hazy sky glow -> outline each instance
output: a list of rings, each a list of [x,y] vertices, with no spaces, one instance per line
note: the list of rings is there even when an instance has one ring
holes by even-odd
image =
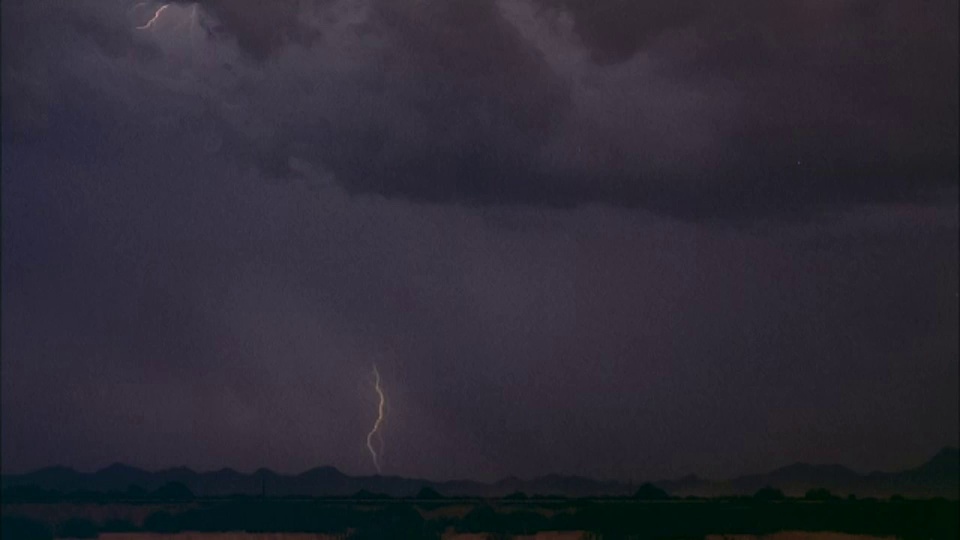
[[[387,399],[380,463],[385,475],[488,479],[556,473],[640,479],[753,472],[795,461],[844,463],[863,469],[895,469],[918,464],[944,445],[958,445],[958,7],[952,0],[661,2],[622,0],[208,0],[173,3],[144,30],[160,4],[127,0],[9,0],[2,7],[2,469],[11,473],[58,463],[91,470],[118,461],[149,468],[185,465],[200,469],[269,467],[287,473],[327,464],[356,475],[374,473],[366,438],[378,414],[370,366],[377,365]]]

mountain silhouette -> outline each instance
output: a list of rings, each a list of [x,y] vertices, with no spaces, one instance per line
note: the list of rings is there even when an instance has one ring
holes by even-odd
[[[915,497],[944,497],[956,499],[960,496],[960,451],[956,448],[948,447],[943,449],[927,462],[915,468],[897,472],[874,472],[864,475],[840,465],[817,465],[798,463],[780,468],[764,474],[747,475],[724,481],[712,481],[693,476],[674,481],[656,482],[657,486],[676,496],[688,495],[707,496],[734,495],[748,495],[768,486],[777,487],[789,496],[799,496],[811,489],[824,488],[835,494],[886,497],[896,494]]]
[[[630,496],[637,492],[638,485],[613,481],[604,481],[578,476],[549,475],[527,480],[511,477],[493,483],[459,480],[440,482],[393,476],[350,476],[330,466],[317,467],[296,475],[284,475],[264,468],[248,474],[227,468],[209,472],[198,472],[182,467],[152,472],[118,463],[91,473],[83,473],[67,467],[49,467],[25,474],[3,474],[0,483],[5,490],[15,486],[29,486],[62,492],[88,491],[105,492],[127,492],[133,485],[149,493],[172,483],[181,484],[198,496],[257,495],[263,492],[273,496],[350,496],[362,492],[393,497],[412,497],[426,488],[449,496],[500,497],[513,493],[522,493],[532,496]],[[886,497],[896,494],[912,497],[942,497],[957,499],[960,491],[960,449],[944,448],[928,461],[915,468],[897,472],[875,472],[863,475],[841,465],[817,465],[797,463],[762,474],[746,475],[726,480],[707,480],[694,475],[649,483],[673,496],[703,496],[750,495],[765,487],[774,487],[791,496],[799,496],[814,488],[824,488],[837,495],[879,496]]]

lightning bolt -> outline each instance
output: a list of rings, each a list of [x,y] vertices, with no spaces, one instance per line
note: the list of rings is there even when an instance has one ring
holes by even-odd
[[[170,7],[171,4],[167,3],[160,6],[154,13],[150,20],[143,25],[135,27],[140,30],[145,30],[151,28],[158,20],[164,11]]]
[[[378,416],[371,430],[367,436],[367,446],[370,452],[374,466],[379,474],[381,471],[378,454],[374,448],[372,442],[374,435],[377,435],[380,443],[381,453],[383,444],[382,435],[379,431],[384,419],[385,396],[380,385],[381,378],[375,363],[373,366],[373,373],[375,377],[375,390],[379,398],[378,412]]]

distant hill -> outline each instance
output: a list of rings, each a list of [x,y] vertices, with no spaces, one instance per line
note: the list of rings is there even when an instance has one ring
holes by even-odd
[[[466,480],[439,482],[394,476],[349,476],[332,467],[318,467],[296,475],[285,475],[263,468],[249,474],[227,469],[209,472],[198,472],[183,467],[152,472],[117,463],[92,473],[84,473],[63,467],[51,467],[20,475],[1,475],[0,484],[5,489],[16,486],[30,486],[63,492],[87,491],[104,492],[127,492],[132,485],[150,492],[171,482],[183,483],[196,495],[207,496],[244,494],[257,496],[263,489],[271,496],[348,496],[359,493],[380,494],[395,497],[412,497],[425,488],[450,496],[501,497],[517,491],[532,495],[595,496],[629,496],[639,488],[632,484],[573,476],[550,475],[527,480],[511,477],[491,484]],[[945,448],[919,467],[898,472],[876,472],[864,475],[839,465],[816,465],[797,463],[762,474],[748,475],[726,480],[708,480],[693,476],[651,483],[674,496],[704,496],[749,495],[766,486],[776,487],[788,495],[798,496],[813,488],[826,488],[835,494],[886,497],[896,494],[912,497],[942,497],[957,499],[960,493],[960,449]]]
[[[706,480],[694,476],[674,481],[656,482],[658,486],[675,496],[693,495],[700,496],[741,495],[751,494],[766,486],[773,486],[792,496],[800,496],[810,489],[825,488],[837,495],[849,495],[887,497],[896,494],[913,497],[944,497],[954,499],[960,498],[960,449],[947,447],[943,449],[927,462],[915,468],[897,472],[874,472],[863,475],[841,465],[816,465],[797,463],[764,474],[748,475],[721,481]]]

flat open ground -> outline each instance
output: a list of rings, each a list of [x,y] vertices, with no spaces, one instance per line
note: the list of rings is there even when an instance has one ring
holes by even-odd
[[[317,499],[201,499],[176,503],[127,502],[3,504],[4,532],[33,524],[64,537],[77,527],[109,539],[170,540],[314,540],[376,538],[430,538],[448,540],[478,540],[512,538],[548,540],[581,540],[603,538],[678,538],[721,540],[797,540],[809,538],[820,540],[861,540],[881,538],[958,538],[959,502],[946,500],[906,501],[811,501],[695,500],[644,501],[618,499],[528,501],[476,500],[421,501],[406,499],[377,500]]]

